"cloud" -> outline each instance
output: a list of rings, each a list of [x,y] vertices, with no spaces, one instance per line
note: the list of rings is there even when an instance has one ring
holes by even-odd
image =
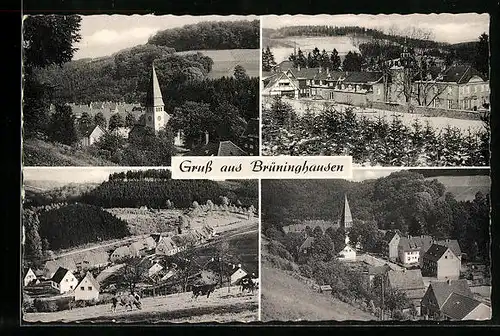
[[[376,179],[390,175],[391,173],[405,169],[405,168],[396,167],[394,168],[357,168],[353,169],[353,177],[349,180],[356,181],[362,181],[370,179]]]
[[[125,42],[129,42],[131,45],[139,43],[145,43],[150,36],[157,32],[161,28],[149,27],[135,27],[130,29],[120,31],[116,30],[104,29],[97,31],[87,37],[83,37],[81,44],[87,47],[100,46],[102,45],[117,44]]]

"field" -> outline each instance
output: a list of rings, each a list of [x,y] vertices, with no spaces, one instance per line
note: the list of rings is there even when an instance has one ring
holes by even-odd
[[[318,37],[308,37],[300,36],[298,37],[276,38],[263,38],[262,46],[265,48],[269,46],[274,56],[277,63],[288,59],[288,56],[293,53],[295,43],[298,50],[300,48],[305,54],[307,57],[307,53],[312,51],[317,46],[321,52],[324,48],[329,54],[336,48],[341,58],[350,51],[354,51],[359,52],[359,50],[356,46],[357,43],[363,41],[357,37],[355,42],[352,37],[344,36]]]
[[[465,132],[469,129],[474,132],[484,129],[483,121],[479,120],[471,120],[440,117],[427,117],[417,114],[402,113],[382,110],[371,108],[366,108],[354,107],[356,113],[360,116],[364,116],[370,119],[375,119],[381,117],[389,121],[393,119],[395,115],[399,117],[406,126],[410,126],[418,119],[422,125],[428,121],[432,127],[438,130],[442,130],[448,126],[456,127]],[[287,103],[291,104],[294,109],[299,116],[304,114],[306,106],[305,104],[310,104],[311,108],[316,111],[322,111],[325,101],[321,101],[285,99]],[[347,108],[347,105],[335,104],[334,107],[340,110]]]
[[[436,179],[440,182],[444,184],[447,192],[451,192],[455,197],[459,201],[470,201],[474,199],[477,192],[480,191],[484,194],[490,194],[490,180],[489,176],[438,176],[427,178],[430,180]]]
[[[39,140],[27,139],[23,141],[23,164],[26,166],[116,166],[116,164],[91,155],[82,150],[74,149],[68,146],[49,143]]]
[[[203,50],[180,52],[178,53],[181,54],[200,52],[213,59],[214,62],[212,70],[209,74],[209,78],[219,78],[225,76],[233,76],[234,69],[236,65],[240,65],[244,67],[248,75],[252,77],[258,77],[260,72],[259,70],[260,62],[260,53],[259,49],[231,49],[229,50]]]
[[[106,322],[129,323],[169,323],[188,322],[192,323],[207,322],[229,322],[233,321],[244,322],[251,322],[258,319],[258,293],[250,294],[241,294],[238,287],[231,287],[229,290],[226,288],[216,289],[210,298],[200,297],[196,300],[192,300],[192,293],[184,293],[145,298],[141,300],[143,304],[142,310],[125,311],[124,307],[119,307],[116,313],[109,311],[112,305],[108,304],[50,313],[25,313],[22,318],[26,322],[63,322],[102,323]]]

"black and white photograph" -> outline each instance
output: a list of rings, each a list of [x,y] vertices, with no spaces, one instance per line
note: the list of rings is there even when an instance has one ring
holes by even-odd
[[[259,155],[259,114],[260,22],[258,16],[89,15],[30,15],[23,18],[23,160],[25,166],[170,166],[172,156],[240,156]]]
[[[406,320],[442,321],[491,320],[490,229],[490,185],[489,168],[465,169],[372,168],[354,170],[352,180],[262,180],[261,247],[261,321],[343,321],[347,320],[370,321]]]
[[[458,14],[365,15],[271,15],[262,17],[262,71],[261,80],[262,112],[262,155],[352,155],[354,165],[366,167],[383,166],[421,167],[426,166],[489,166],[490,112],[489,55],[489,14],[464,13]]]
[[[20,277],[22,290],[22,323],[26,325],[53,323],[69,324],[102,323],[191,323],[214,322],[250,322],[259,319],[259,247],[258,180],[173,180],[169,169],[91,168],[41,168],[33,167],[24,169],[24,200],[22,216],[22,273]]]

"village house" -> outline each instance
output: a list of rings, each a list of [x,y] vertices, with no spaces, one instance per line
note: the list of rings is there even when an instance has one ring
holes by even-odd
[[[30,285],[31,284],[35,284],[39,283],[39,281],[31,268],[25,268],[23,274],[23,285],[26,286]]]
[[[100,285],[90,272],[87,272],[84,278],[79,282],[74,291],[75,301],[85,300],[84,301],[94,300],[98,300],[99,296]]]
[[[345,244],[341,251],[338,254],[338,258],[339,260],[350,261],[355,261],[356,259],[356,250],[348,244]]]
[[[389,265],[385,264],[386,265],[378,266],[373,266],[369,265],[364,273],[364,274],[366,278],[365,280],[368,288],[372,287],[374,283],[375,277],[379,276],[383,279],[385,279],[387,275],[387,272],[391,269]]]
[[[420,270],[408,270],[404,269],[401,271],[389,270],[387,273],[387,283],[390,288],[396,289],[404,292],[411,303],[416,310],[419,315],[420,313],[420,309],[421,301],[425,293],[425,286],[423,280],[422,275]],[[413,307],[405,307],[405,310],[411,308]]]
[[[209,140],[208,132],[206,133],[206,137],[203,145],[201,146],[195,147],[190,150],[188,156],[222,156],[224,157],[229,156],[248,156],[247,152],[242,149],[230,140],[220,141],[213,141]]]
[[[123,138],[128,139],[129,135],[131,129],[127,127],[119,127],[115,129],[111,132],[114,135],[120,136]]]
[[[422,257],[432,244],[434,240],[431,236],[424,235],[420,236],[412,236],[400,237],[398,245],[398,261],[405,265],[421,265],[422,261]]]
[[[458,279],[460,275],[461,264],[461,260],[453,253],[451,249],[443,245],[433,244],[428,250],[423,257],[422,271],[425,276],[434,277],[438,279]]]
[[[164,269],[164,267],[158,263],[154,263],[150,268],[149,266],[148,272],[148,276],[151,277],[158,273],[159,272]]]
[[[74,290],[78,282],[76,278],[70,270],[60,267],[55,273],[51,279],[51,284],[54,288],[58,289],[61,294]]]
[[[124,260],[124,259],[132,257],[132,254],[130,250],[129,246],[121,246],[114,250],[110,257],[110,261],[113,262],[118,262]]]
[[[156,247],[155,252],[158,255],[169,255],[167,256],[173,255],[179,252],[180,251],[179,247],[175,244],[171,237],[161,237]]]
[[[394,231],[390,230],[385,233],[383,240],[384,243],[383,248],[383,253],[388,259],[392,261],[396,261],[398,258],[398,250],[399,242],[401,237],[401,233],[397,230]]]
[[[231,285],[233,285],[235,284],[241,279],[248,275],[248,271],[247,273],[241,266],[241,264],[238,264],[235,270],[231,273],[230,277],[230,281]]]
[[[461,279],[459,280],[435,281],[430,283],[421,302],[421,315],[429,318],[434,319],[440,316],[442,311],[443,306],[451,295],[451,294],[456,293],[470,298],[474,298],[474,296],[470,289],[469,285],[465,279]]]
[[[492,315],[491,307],[475,299],[456,293],[452,293],[443,306],[441,312],[442,315],[445,320],[459,321],[464,320],[487,320],[491,319]]]
[[[435,244],[441,245],[447,247],[457,256],[459,260],[462,260],[462,252],[459,244],[457,240],[453,239],[445,239],[443,240],[439,240],[435,241]]]
[[[299,246],[298,250],[299,254],[301,254],[305,255],[310,253],[312,248],[312,244],[314,243],[315,239],[314,237],[307,237],[303,243]]]
[[[99,141],[101,137],[105,134],[105,131],[98,125],[93,128],[94,129],[90,129],[84,134],[83,134],[81,139],[80,140],[80,144],[83,146],[90,146]]]

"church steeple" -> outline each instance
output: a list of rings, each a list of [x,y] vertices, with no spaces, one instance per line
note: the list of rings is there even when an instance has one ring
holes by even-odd
[[[146,126],[153,128],[157,132],[164,127],[167,122],[168,122],[169,116],[164,110],[164,103],[154,65],[153,62],[150,80],[146,96]]]
[[[353,220],[349,204],[347,198],[346,194],[345,196],[344,203],[344,207],[343,207],[341,216],[340,221],[340,227],[347,231],[349,229],[352,227]]]

